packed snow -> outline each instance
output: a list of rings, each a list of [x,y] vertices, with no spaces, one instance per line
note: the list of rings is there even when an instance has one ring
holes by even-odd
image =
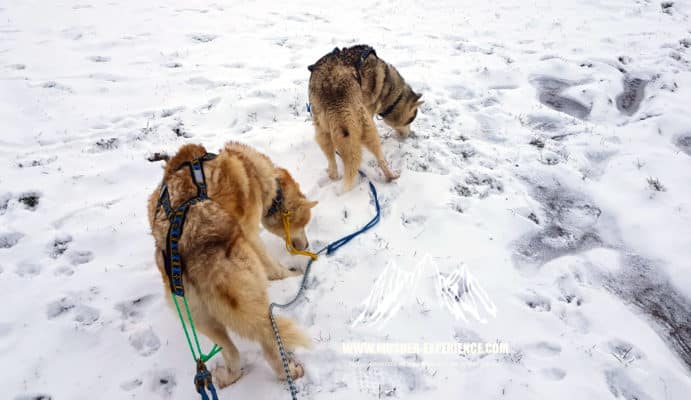
[[[147,161],[157,152],[173,153],[183,143],[201,143],[214,152],[231,139],[252,145],[292,172],[309,198],[319,201],[307,232],[314,249],[358,229],[375,214],[365,179],[347,194],[326,176],[326,160],[314,140],[307,104],[308,66],[334,48],[364,43],[374,46],[378,56],[395,65],[425,101],[413,126],[414,135],[404,141],[378,121],[386,157],[402,177],[387,184],[369,155],[362,168],[378,189],[383,218],[375,228],[313,265],[304,299],[286,312],[314,339],[314,348],[297,352],[306,376],[296,382],[300,399],[434,398],[515,399],[683,399],[691,390],[691,99],[691,4],[687,1],[626,0],[440,1],[383,0],[374,2],[262,1],[50,1],[4,0],[0,5],[0,291],[4,298],[0,321],[0,384],[7,399],[197,399],[192,380],[195,368],[176,315],[166,304],[146,217],[146,197],[160,183],[162,163]],[[278,381],[255,344],[235,338],[242,354],[244,377],[219,392],[220,399],[289,399],[286,383]],[[287,267],[305,266],[305,257],[288,255],[279,239],[263,232],[269,251]],[[271,282],[270,297],[279,303],[293,297],[300,278]],[[460,352],[452,344],[508,344],[508,352]],[[385,351],[360,351],[368,344],[391,344]]]

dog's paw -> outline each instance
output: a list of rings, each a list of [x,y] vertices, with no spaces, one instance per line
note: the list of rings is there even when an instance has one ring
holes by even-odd
[[[236,382],[243,374],[242,369],[238,369],[231,371],[227,367],[223,366],[218,366],[213,369],[212,374],[213,381],[216,386],[220,389],[224,388]]]
[[[330,179],[333,180],[338,180],[340,177],[337,170],[333,169],[335,170],[327,170],[327,173]]]
[[[299,267],[293,267],[289,269],[281,266],[275,270],[271,273],[267,274],[267,278],[270,280],[278,280],[301,275],[305,272]]]
[[[302,364],[293,359],[292,358],[289,362],[289,369],[290,375],[292,380],[298,379],[304,376],[304,368]],[[279,379],[285,381],[286,377],[284,373],[283,373],[279,375]]]
[[[288,277],[289,276],[299,276],[304,274],[304,272],[305,272],[303,267],[296,266],[288,269],[289,273]]]
[[[390,173],[386,175],[386,180],[389,182],[398,179],[400,176],[400,172],[390,172]]]

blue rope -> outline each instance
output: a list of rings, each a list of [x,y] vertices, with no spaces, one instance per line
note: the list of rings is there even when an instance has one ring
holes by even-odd
[[[205,369],[196,373],[194,380],[195,384],[197,388],[197,392],[201,395],[201,399],[204,400],[218,400],[217,392],[212,382],[211,373]],[[206,391],[207,388],[211,395],[211,399],[210,399]]]
[[[307,281],[314,259],[310,258],[308,262],[298,291],[294,298],[285,304],[271,303],[269,309],[270,318],[274,334],[282,360],[292,400],[297,400],[297,390],[290,375],[289,364],[289,359],[284,348],[282,340],[280,336],[273,312],[274,307],[285,309],[291,306],[300,298],[306,287]],[[376,189],[372,182],[368,180],[371,193],[375,204],[376,214],[367,224],[357,231],[332,242],[315,253],[319,255],[326,251],[327,256],[331,254],[350,241],[375,226],[380,220],[380,206]],[[359,171],[360,175],[367,178],[363,172]]]
[[[356,237],[365,232],[373,227],[379,222],[380,218],[380,206],[376,189],[372,182],[368,180],[369,187],[375,204],[376,211],[376,215],[364,226],[359,230],[349,235],[343,237],[333,242],[326,247],[326,254],[330,255],[338,249],[343,246]],[[366,177],[362,171],[359,172],[361,176]]]
[[[214,400],[218,400],[218,398],[216,390],[212,382],[208,384],[208,389],[212,396],[212,399]]]

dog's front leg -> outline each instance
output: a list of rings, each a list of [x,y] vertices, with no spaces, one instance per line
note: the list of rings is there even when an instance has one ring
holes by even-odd
[[[253,249],[259,258],[264,267],[268,280],[274,280],[283,279],[289,277],[301,275],[304,272],[300,270],[292,271],[284,267],[278,262],[268,255],[264,246],[259,237],[257,237],[250,240]]]

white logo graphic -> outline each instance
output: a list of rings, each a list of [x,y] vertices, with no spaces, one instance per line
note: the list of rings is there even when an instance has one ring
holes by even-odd
[[[352,327],[359,325],[381,327],[395,316],[403,305],[410,303],[415,299],[420,302],[416,295],[418,284],[422,279],[425,272],[433,271],[438,304],[449,311],[456,318],[468,322],[468,316],[481,323],[487,323],[486,315],[496,317],[497,310],[495,305],[476,277],[462,264],[460,268],[448,274],[441,274],[438,266],[428,254],[410,271],[405,271],[392,261],[387,264],[384,270],[377,278],[368,296],[363,303],[364,309],[353,322]]]

